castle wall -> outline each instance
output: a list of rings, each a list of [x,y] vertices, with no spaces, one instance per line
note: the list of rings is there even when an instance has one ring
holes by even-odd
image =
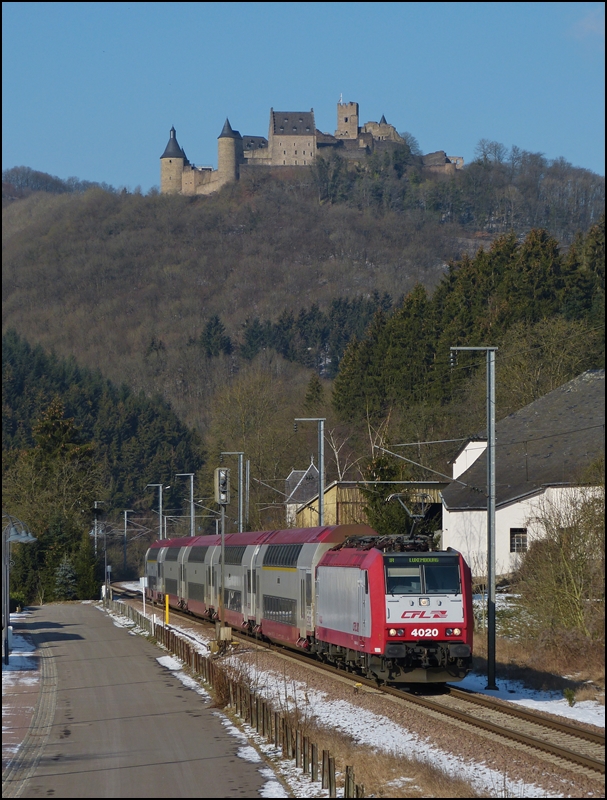
[[[313,163],[316,152],[316,147],[315,136],[312,134],[301,136],[288,136],[284,134],[270,134],[269,148],[271,155],[271,164],[274,166],[294,166],[309,165]]]
[[[192,195],[197,194],[200,187],[208,185],[215,180],[213,177],[217,172],[209,168],[196,168],[189,165],[184,167],[182,178],[182,193],[186,195]]]
[[[393,126],[387,123],[379,123],[372,121],[368,121],[361,129],[361,131],[371,133],[374,139],[381,140],[388,140],[400,143],[405,143],[405,140],[401,137]]]

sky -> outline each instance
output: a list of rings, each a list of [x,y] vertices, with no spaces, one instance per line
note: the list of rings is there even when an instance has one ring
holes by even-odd
[[[400,132],[412,132],[425,154],[439,150],[471,160],[481,137],[558,158],[604,175],[604,4],[595,2],[357,3],[103,3],[4,2],[3,7],[3,169],[24,165],[63,178],[72,177],[146,191],[159,184],[159,161],[172,127],[192,164],[217,166],[217,140],[226,118],[244,135],[268,135],[270,107],[280,111],[314,111],[317,128],[334,133],[338,100],[359,102],[361,123],[385,117]]]
[[[254,665],[249,665],[251,682],[262,694],[283,706],[307,707],[320,726],[348,733],[356,743],[372,748],[406,753],[408,757],[425,760],[468,781],[480,792],[493,792],[499,786],[499,797],[562,797],[547,793],[543,788],[504,776],[487,767],[485,763],[462,759],[439,749],[405,728],[355,705],[342,700],[337,701],[320,692],[300,684],[286,682],[284,674],[267,671],[258,674]],[[290,787],[293,797],[325,797],[329,794],[294,766],[294,762],[279,759],[279,753],[249,726],[236,727],[230,719],[220,712],[216,712],[229,733],[239,739],[238,757],[257,763],[266,782],[261,792],[261,797],[288,797],[276,774]],[[515,682],[504,683],[497,680],[500,690],[507,693],[507,699],[517,704],[601,727],[605,726],[604,707],[588,700],[571,706],[557,693],[532,691]],[[17,750],[20,744],[11,736],[12,724],[10,697],[19,681],[30,687],[39,679],[30,643],[16,631],[8,666],[3,665],[3,750],[8,754]],[[157,660],[186,686],[201,695],[210,703],[211,697],[183,668],[183,663],[173,656],[161,655]],[[204,655],[209,655],[209,639],[197,629],[177,623],[172,619],[170,628],[182,635]],[[483,693],[494,694],[485,690],[486,677],[472,674],[456,686]],[[109,611],[116,626],[127,628],[134,633],[146,634],[128,618]],[[262,752],[274,766],[274,772],[263,763],[258,751]],[[11,615],[11,623],[28,616],[27,610],[18,615]],[[123,584],[139,590],[139,583]],[[147,617],[152,616],[148,606]]]

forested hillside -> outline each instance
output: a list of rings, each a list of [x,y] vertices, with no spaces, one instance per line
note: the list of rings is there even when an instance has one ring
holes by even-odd
[[[133,393],[126,385],[115,386],[98,372],[79,367],[74,359],[63,359],[45,352],[40,345],[32,346],[13,331],[8,331],[2,338],[2,373],[3,393],[2,416],[2,448],[12,466],[19,454],[39,446],[35,433],[42,420],[52,418],[62,430],[70,430],[69,442],[90,448],[91,459],[100,470],[101,482],[96,488],[96,499],[111,500],[111,506],[131,506],[139,502],[149,482],[168,479],[177,472],[199,468],[203,461],[200,439],[184,426],[164,400]],[[62,432],[52,433],[61,442]]]
[[[489,245],[500,232],[511,231],[519,241],[535,226],[547,228],[564,248],[598,219],[604,207],[604,178],[561,161],[548,162],[543,156],[481,141],[477,161],[449,177],[423,172],[413,156],[370,157],[365,165],[349,171],[339,159],[322,160],[307,175],[257,176],[209,197],[186,198],[108,191],[71,178],[67,182],[23,167],[5,171],[5,197],[45,189],[6,204],[3,221],[3,325],[65,357],[74,356],[81,366],[101,369],[106,378],[169,400],[184,421],[204,431],[208,424],[212,396],[261,352],[276,354],[306,370],[315,369],[322,378],[334,378],[351,336],[360,340],[378,308],[389,314],[418,283],[431,293],[448,270],[448,264]]]
[[[222,451],[244,452],[251,465],[250,528],[284,525],[284,480],[292,468],[305,468],[317,451],[315,424],[293,432],[293,419],[303,415],[326,417],[326,479],[367,477],[385,480],[428,478],[427,467],[445,474],[459,438],[482,431],[486,414],[483,360],[462,355],[454,368],[448,363],[451,345],[497,345],[497,419],[588,369],[604,366],[604,181],[601,177],[532,154],[506,153],[486,142],[475,164],[447,179],[422,173],[415,162],[370,159],[365,168],[348,172],[339,160],[324,161],[308,174],[245,180],[211,197],[145,196],[49,179],[43,191],[30,191],[45,184],[44,174],[27,171],[9,176],[25,183],[7,187],[3,224],[3,487],[14,514],[26,516],[45,538],[22,562],[24,582],[30,573],[42,576],[39,586],[27,585],[27,595],[54,596],[58,569],[79,575],[79,597],[94,592],[95,576],[88,535],[93,500],[107,500],[107,510],[151,508],[155,496],[145,485],[193,471],[203,509],[212,496],[211,478]],[[422,442],[409,462],[378,458],[375,443]],[[373,488],[367,499],[373,525],[407,525],[407,520],[386,518],[385,492]],[[187,486],[166,495],[176,515],[183,509]],[[212,509],[201,525],[214,529]]]

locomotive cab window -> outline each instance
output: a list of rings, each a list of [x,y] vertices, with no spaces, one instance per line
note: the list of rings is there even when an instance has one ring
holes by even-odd
[[[386,581],[388,594],[409,594],[413,593],[417,594],[421,593],[421,579],[420,568],[416,566],[412,567],[406,567],[396,566],[392,567],[388,566],[386,570]]]
[[[396,595],[419,594],[461,594],[461,587],[458,557],[449,556],[445,557],[431,556],[398,556],[385,556],[386,589],[387,594]]]
[[[460,594],[459,568],[458,564],[442,565],[424,565],[425,581],[425,593],[446,594]]]

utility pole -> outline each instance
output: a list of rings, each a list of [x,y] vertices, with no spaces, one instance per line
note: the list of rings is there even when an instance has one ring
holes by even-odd
[[[194,473],[179,473],[175,475],[177,476],[190,477],[190,535],[191,537],[195,536],[195,520],[194,497]]]
[[[97,556],[97,544],[98,522],[97,518],[98,516],[97,512],[99,504],[102,504],[106,501],[100,501],[96,500],[94,503],[94,547],[95,559]]]
[[[127,563],[127,517],[128,513],[133,513],[133,510],[124,510],[124,532],[123,555],[123,575],[126,575]]]
[[[318,481],[319,489],[319,526],[324,526],[324,495],[325,487],[324,464],[324,424],[327,418],[296,418],[294,427],[297,432],[297,422],[318,422],[318,467],[319,477]]]
[[[495,525],[496,484],[495,475],[495,352],[498,347],[450,347],[451,352],[464,351],[485,351],[487,359],[487,518],[487,609],[488,631],[487,683],[486,690],[499,690],[496,681],[496,598]]]
[[[165,486],[161,483],[147,484],[146,488],[151,487],[159,487],[159,538],[161,541],[164,537],[163,510],[163,489],[169,489],[170,485]]]
[[[225,630],[225,601],[224,597],[225,589],[225,506],[229,504],[230,500],[230,469],[220,467],[215,470],[214,477],[214,487],[215,501],[221,506],[221,580],[219,600],[220,618],[220,629],[218,632],[218,638],[221,647],[225,647],[225,642],[228,641],[227,635],[231,638],[231,633],[227,634]]]

